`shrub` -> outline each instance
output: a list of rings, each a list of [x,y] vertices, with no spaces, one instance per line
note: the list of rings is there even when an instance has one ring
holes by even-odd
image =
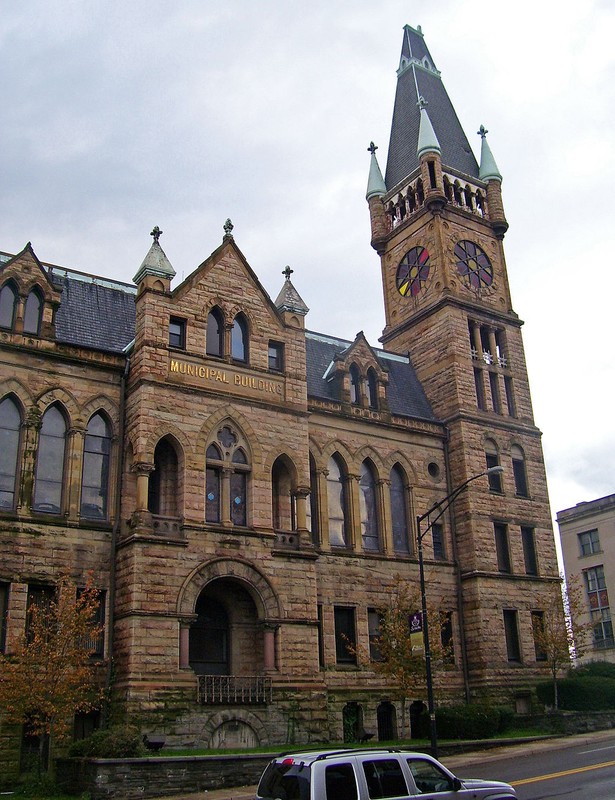
[[[137,757],[145,754],[139,729],[133,726],[125,725],[97,731],[87,738],[73,743],[69,750],[69,755],[75,757],[124,758]]]
[[[484,705],[471,704],[439,708],[436,715],[438,734],[441,738],[454,739],[482,739],[494,737],[500,731],[501,717],[500,709]]]
[[[600,677],[612,679],[615,679],[615,663],[613,663],[602,661],[593,661],[578,667],[571,669],[569,673],[569,678],[590,677]]]
[[[582,677],[569,678],[558,681],[558,706],[560,710],[579,711],[598,711],[610,709],[615,709],[615,680],[601,677],[588,676]],[[553,685],[551,681],[537,685],[537,695],[540,701],[547,706],[554,706],[554,700]]]

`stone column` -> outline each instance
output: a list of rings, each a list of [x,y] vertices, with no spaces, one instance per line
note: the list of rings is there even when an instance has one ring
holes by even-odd
[[[394,552],[392,532],[392,515],[390,497],[390,485],[391,483],[389,479],[381,479],[377,481],[377,503],[379,524],[381,536],[381,544],[382,550],[386,555]]]
[[[74,426],[67,431],[67,487],[65,505],[68,519],[76,522],[80,516],[80,504],[84,449],[86,428]]]
[[[233,470],[229,468],[223,468],[222,470],[220,508],[220,516],[221,524],[228,527],[232,526],[231,515],[231,510],[230,506],[231,500],[231,475]]]
[[[265,672],[276,671],[276,649],[275,645],[276,641],[276,633],[278,626],[269,623],[265,623],[263,632],[264,640],[264,668]]]
[[[146,532],[151,532],[153,525],[152,515],[148,508],[149,481],[149,477],[156,467],[152,462],[139,461],[135,461],[132,466],[132,471],[137,475],[136,498],[136,508],[131,517],[131,528],[141,528]]]
[[[190,667],[189,658],[189,652],[190,630],[191,624],[197,619],[197,615],[189,615],[179,618],[179,669],[187,669]]]
[[[348,473],[345,480],[346,520],[346,528],[347,544],[350,549],[357,549],[361,545],[360,538],[360,510],[359,487],[360,475]]]
[[[28,410],[25,421],[22,426],[24,440],[23,455],[17,490],[17,512],[29,514],[33,503],[33,497],[36,457],[38,447],[39,433],[42,422],[41,410],[35,405]]]

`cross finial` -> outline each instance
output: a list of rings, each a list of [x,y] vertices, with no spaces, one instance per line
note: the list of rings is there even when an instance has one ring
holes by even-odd
[[[294,271],[287,265],[283,271],[282,272],[283,275],[285,275],[286,280],[290,280],[290,276]]]
[[[488,132],[488,130],[481,123],[479,130],[477,132],[481,137],[483,140]]]
[[[232,231],[234,227],[233,223],[231,221],[228,217],[224,224],[223,228],[225,233],[225,237],[229,237],[232,238]]]
[[[420,110],[421,110],[425,109],[428,104],[428,103],[423,96],[419,96],[419,98],[417,104]]]
[[[154,238],[154,242],[157,244],[159,243],[159,239],[163,232],[158,226],[155,226],[151,232],[150,235]]]
[[[378,148],[374,143],[375,142],[371,141],[369,147],[366,149],[373,155],[375,155],[375,153]]]

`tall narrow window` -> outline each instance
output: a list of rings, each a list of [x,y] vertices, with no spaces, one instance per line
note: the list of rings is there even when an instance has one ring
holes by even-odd
[[[108,506],[109,472],[111,441],[109,425],[101,413],[97,413],[91,418],[87,428],[84,445],[81,496],[81,516],[92,519],[107,519],[108,513]]]
[[[329,459],[328,466],[327,486],[329,529],[329,542],[331,546],[343,547],[347,546],[346,511],[345,484],[345,471],[339,456],[335,455]]]
[[[439,523],[434,523],[432,526],[432,538],[434,559],[443,560],[446,558],[444,542],[444,534],[443,525]]]
[[[377,378],[374,368],[370,368],[367,373],[368,404],[370,409],[377,410],[378,408],[378,401]]]
[[[222,312],[219,307],[214,306],[208,314],[206,336],[206,355],[215,356],[221,357],[224,353],[224,324]]]
[[[25,632],[27,641],[30,642],[33,636],[32,625],[32,617],[35,612],[34,609],[45,615],[49,615],[51,605],[55,598],[56,594],[56,590],[54,586],[43,584],[30,584],[28,588],[26,604],[26,625]]]
[[[352,364],[349,369],[350,383],[350,399],[352,404],[360,404],[361,394],[360,390],[361,378],[359,370],[356,364]]]
[[[489,376],[490,387],[491,391],[492,405],[494,412],[501,414],[501,402],[499,388],[499,383],[498,374],[490,371]]]
[[[512,417],[516,417],[516,408],[514,396],[513,381],[511,377],[505,374],[504,379],[505,391],[508,410],[508,414]]]
[[[491,469],[494,467],[499,466],[499,456],[496,443],[492,440],[488,439],[485,443],[485,452],[486,468]],[[488,475],[489,489],[494,492],[502,493],[502,477],[501,473],[493,473]]]
[[[209,445],[206,452],[206,521],[229,523],[240,526],[247,526],[248,479],[251,469],[246,450],[238,434],[228,424],[217,432],[216,442]]]
[[[516,610],[504,609],[503,614],[507,659],[510,662],[521,662],[521,656],[518,626],[518,615]]]
[[[506,524],[494,523],[494,532],[498,571],[502,573],[511,573],[511,565],[508,538],[508,532]]]
[[[219,449],[215,444],[211,444],[207,449],[206,456],[207,461],[206,474],[206,513],[205,517],[207,522],[218,523],[221,519],[221,496],[222,474],[222,456]]]
[[[270,341],[268,345],[268,366],[271,371],[282,372],[284,368],[284,347],[283,343],[272,341]]]
[[[477,407],[481,410],[486,410],[485,394],[483,380],[483,371],[479,368],[474,368],[474,374],[475,388],[477,403]]]
[[[248,344],[249,340],[248,333],[248,323],[244,313],[240,313],[234,318],[231,334],[231,353],[233,360],[241,362],[247,363],[248,359]]]
[[[542,642],[542,638],[544,634],[544,612],[539,610],[533,610],[531,613],[532,628],[534,640],[535,657],[537,661],[547,661],[547,655]]]
[[[10,281],[4,285],[0,291],[0,328],[12,330],[14,324],[18,295],[16,290]]]
[[[186,345],[186,321],[187,320],[175,317],[171,317],[169,323],[169,346],[178,349],[185,349]]]
[[[443,659],[446,664],[455,664],[455,658],[453,632],[453,617],[452,612],[447,612],[445,615],[441,625],[440,638],[443,651]]]
[[[309,458],[310,478],[310,494],[308,499],[306,511],[307,519],[307,528],[311,531],[313,544],[317,546],[320,544],[319,529],[319,509],[318,486],[318,477],[316,469],[316,464],[313,456],[310,452]]]
[[[591,620],[593,626],[594,646],[599,649],[611,648],[615,645],[608,593],[605,578],[603,565],[599,565],[584,571],[584,575]]]
[[[61,514],[65,464],[65,454],[66,424],[64,416],[56,405],[51,405],[43,415],[40,432],[36,466],[34,499],[33,508],[36,511],[57,514]]]
[[[383,661],[382,654],[380,650],[380,645],[381,625],[382,615],[377,609],[369,608],[368,611],[368,629],[369,643],[370,661]]]
[[[529,575],[538,575],[538,566],[535,541],[535,533],[533,527],[523,526],[521,528],[522,543],[524,556],[525,572]]]
[[[178,462],[177,453],[173,445],[168,438],[163,438],[157,443],[154,453],[154,471],[150,474],[149,487],[148,509],[153,514],[172,517],[178,516]]]
[[[18,465],[21,419],[21,415],[18,407],[11,397],[7,397],[0,404],[0,451],[2,455],[0,462],[0,510],[12,510],[15,505],[15,494]]]
[[[296,529],[293,484],[288,466],[284,457],[278,457],[273,465],[271,478],[272,484],[272,514],[273,526],[275,530],[291,531]]]
[[[361,523],[362,543],[364,550],[373,551],[378,551],[380,548],[377,509],[376,484],[373,466],[370,462],[366,460],[361,465],[361,471],[359,484],[360,494],[360,507]]]
[[[514,445],[511,449],[512,463],[515,486],[515,492],[518,497],[528,497],[528,490],[526,468],[523,450],[518,446]]]
[[[239,448],[234,452],[232,457],[233,471],[231,474],[230,486],[231,494],[231,520],[234,525],[243,526],[247,525],[247,459],[243,450]]]
[[[334,611],[335,635],[336,661],[339,664],[356,664],[356,640],[355,617],[355,609],[351,607],[335,606]]]
[[[398,553],[409,553],[408,522],[406,480],[405,474],[400,466],[397,463],[392,469],[390,475],[390,492],[392,523],[393,543],[394,550]]]
[[[34,289],[28,294],[25,305],[23,327],[24,333],[38,335],[40,331],[42,305],[43,307],[42,299],[38,289]]]

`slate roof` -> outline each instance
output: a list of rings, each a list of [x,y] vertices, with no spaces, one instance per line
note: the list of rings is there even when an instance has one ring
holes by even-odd
[[[375,354],[381,366],[388,372],[389,380],[387,391],[388,402],[392,414],[435,422],[437,421],[414,370],[409,358],[373,348]],[[336,355],[342,354],[351,346],[352,342],[306,330],[306,362],[308,395],[312,397],[335,402],[339,400],[334,391],[333,383],[322,378]]]
[[[62,292],[60,306],[56,315],[56,339],[62,342],[95,349],[119,353],[135,338],[135,288],[128,285],[102,281],[78,279],[67,270],[61,275],[51,273],[53,284]]]
[[[417,145],[419,132],[420,112],[417,104],[420,95],[427,101],[426,109],[440,145],[443,166],[477,179],[479,172],[478,165],[421,32],[405,25],[400,63],[385,178],[386,188],[390,190],[403,181],[418,168]]]

